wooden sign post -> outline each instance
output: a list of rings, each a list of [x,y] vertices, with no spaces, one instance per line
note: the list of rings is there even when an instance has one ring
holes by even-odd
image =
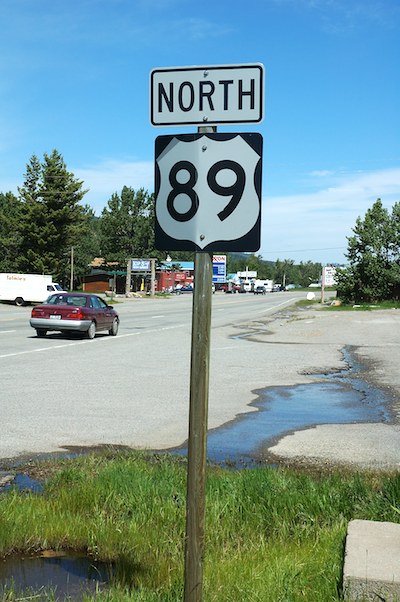
[[[185,581],[184,598],[185,602],[201,602],[203,598],[203,571],[205,516],[205,498],[207,439],[210,340],[211,324],[212,280],[212,255],[205,253],[195,253],[195,284],[193,297],[192,332],[190,388],[189,429],[187,483],[186,527],[185,562]]]

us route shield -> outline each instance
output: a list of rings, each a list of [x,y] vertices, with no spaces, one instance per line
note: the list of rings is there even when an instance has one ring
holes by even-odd
[[[257,133],[233,134],[207,133],[203,134],[186,134],[174,136],[161,136],[156,139],[155,181],[156,247],[161,250],[228,251],[257,251],[260,246],[261,198],[262,137]]]

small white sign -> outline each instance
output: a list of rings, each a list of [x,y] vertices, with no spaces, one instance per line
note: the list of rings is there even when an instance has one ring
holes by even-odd
[[[150,264],[151,264],[150,260],[137,260],[133,259],[131,263],[131,267],[132,271],[150,271]]]
[[[332,266],[325,266],[323,269],[323,278],[324,286],[330,287],[331,286],[335,286],[336,284],[336,267]]]
[[[241,123],[254,123],[262,121],[263,117],[264,91],[264,68],[262,64],[244,64],[240,65],[204,66],[154,69],[151,73],[150,80],[150,119],[153,126],[189,125],[211,125]]]

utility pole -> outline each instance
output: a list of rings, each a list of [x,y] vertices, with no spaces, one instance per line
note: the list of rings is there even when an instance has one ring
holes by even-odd
[[[70,269],[70,291],[73,291],[74,273],[74,248],[75,247],[71,246],[71,250]]]
[[[156,259],[152,258],[151,260],[150,258],[151,266],[151,285],[150,294],[153,298],[155,294],[155,267]]]
[[[128,296],[130,292],[131,282],[131,259],[130,257],[127,261],[127,271],[126,280],[125,295]]]

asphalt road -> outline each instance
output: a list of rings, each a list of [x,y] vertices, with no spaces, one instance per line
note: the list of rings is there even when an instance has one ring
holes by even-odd
[[[189,378],[192,312],[192,295],[188,294],[166,299],[125,300],[116,306],[121,316],[120,332],[116,338],[100,333],[94,340],[69,340],[56,333],[39,340],[29,325],[30,309],[0,304],[0,459],[64,450],[76,446],[95,446],[101,444],[125,445],[143,449],[160,449],[179,446],[187,440],[189,401]],[[227,424],[242,413],[257,410],[250,403],[258,399],[258,391],[270,387],[309,384],[321,379],[321,375],[349,368],[343,349],[347,348],[360,364],[360,378],[384,391],[390,407],[391,422],[359,424],[325,424],[302,429],[282,436],[278,441],[267,441],[261,453],[267,461],[328,464],[348,464],[376,469],[400,469],[400,340],[400,310],[364,312],[325,312],[318,306],[295,310],[292,302],[305,296],[304,292],[260,295],[213,294],[208,430]]]
[[[127,445],[137,448],[166,448],[179,445],[187,439],[189,399],[189,379],[192,309],[192,294],[167,298],[124,300],[116,306],[121,316],[120,332],[116,338],[100,332],[94,340],[70,340],[57,333],[47,335],[46,339],[39,339],[29,325],[30,308],[0,304],[0,403],[1,413],[0,458],[56,451],[71,446],[91,446],[101,444]],[[279,315],[297,299],[305,297],[305,293],[272,293],[264,296],[217,293],[213,295],[209,416],[209,429],[234,419],[237,414],[248,411],[247,404],[254,399],[254,390],[276,383],[279,374],[289,384],[296,382],[297,361],[293,360],[292,370],[287,371],[285,355],[252,339],[261,327],[263,331],[273,315]]]

